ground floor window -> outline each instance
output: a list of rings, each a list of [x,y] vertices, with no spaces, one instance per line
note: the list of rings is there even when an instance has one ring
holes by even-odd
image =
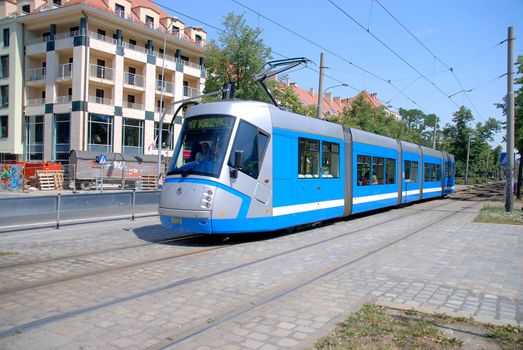
[[[0,116],[0,138],[7,138],[8,136],[8,116],[6,115],[2,116]]]
[[[162,149],[167,149],[167,143],[169,124],[164,122],[162,126]],[[158,148],[158,138],[159,122],[155,122],[154,130],[155,140],[155,146],[157,150]],[[173,148],[173,144],[174,134],[172,134],[171,137],[171,145],[168,149],[172,150]]]
[[[94,114],[89,114],[88,127],[88,150],[98,152],[112,152],[113,126],[113,116]]]
[[[143,154],[143,141],[144,121],[140,120],[127,118],[123,118],[122,129],[122,138],[123,142],[122,147],[122,152],[129,154]]]
[[[53,152],[55,161],[68,162],[69,158],[70,148],[70,114],[55,114],[54,119],[54,148]]]
[[[44,116],[27,116],[26,119],[26,157],[27,161],[43,161],[43,149],[44,127]]]

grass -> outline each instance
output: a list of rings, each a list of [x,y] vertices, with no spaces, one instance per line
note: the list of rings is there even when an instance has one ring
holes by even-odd
[[[475,220],[476,222],[487,223],[509,224],[518,225],[523,225],[523,211],[515,208],[512,212],[506,212],[504,206],[494,206],[486,205],[481,211],[478,216]]]
[[[18,254],[17,252],[7,251],[0,251],[0,256],[9,256]]]
[[[338,325],[335,331],[330,335],[319,340],[315,345],[316,349],[430,349],[459,349],[461,343],[459,339],[446,336],[429,322],[398,319],[387,314],[385,308],[370,304],[365,304],[361,310],[353,314],[346,320]]]
[[[523,349],[523,329],[509,325],[500,327],[476,322],[470,317],[451,317],[445,314],[428,315],[412,310],[403,311],[393,310],[371,304],[365,304],[361,310],[350,315],[345,321],[338,324],[332,334],[319,340],[315,345],[315,349],[327,350],[350,349],[362,350],[367,349],[387,349],[391,350],[408,349],[433,349],[437,350],[450,349],[460,349],[463,344],[462,338],[471,337],[466,330],[471,330],[474,337],[479,337],[483,342],[482,348],[497,348],[510,350]],[[454,328],[456,337],[446,336],[437,326]],[[464,334],[455,330],[464,329]]]

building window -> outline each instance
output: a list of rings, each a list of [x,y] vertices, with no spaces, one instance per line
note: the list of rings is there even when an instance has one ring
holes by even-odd
[[[53,3],[58,6],[61,6],[62,3],[61,0],[53,0]]]
[[[22,12],[26,13],[30,13],[30,4],[25,4],[27,5],[23,5],[21,9],[22,11]]]
[[[145,22],[147,26],[148,27],[150,28],[154,28],[154,18],[146,15],[145,18]]]
[[[0,116],[0,138],[7,138],[8,136],[8,116],[6,115],[2,115],[4,116]]]
[[[125,7],[119,4],[115,4],[115,12],[117,16],[124,18],[125,14]]]
[[[45,32],[44,34],[43,32],[42,38],[43,36],[43,41],[46,42],[50,41],[51,39],[51,33],[49,32]]]
[[[202,36],[198,35],[195,35],[195,41],[198,43],[202,42]]]
[[[167,140],[169,132],[168,133],[169,127],[169,123],[164,122],[162,125],[162,149],[166,149],[167,144]],[[157,150],[158,148],[158,138],[159,122],[155,122],[154,130],[155,140],[155,146]],[[174,134],[172,134],[171,137],[171,145],[168,149],[172,150],[173,148]]]
[[[113,121],[113,116],[94,114],[89,114],[88,137],[89,142],[88,146],[88,150],[98,152],[112,152]]]
[[[54,156],[53,158],[55,161],[68,162],[70,150],[70,114],[55,114],[54,119],[54,151],[53,149]]]
[[[0,78],[8,78],[9,76],[9,56],[7,55],[2,55],[4,56],[0,56]]]
[[[3,31],[3,43],[4,47],[9,47],[10,43],[10,30],[9,28],[5,28]]]
[[[340,150],[339,144],[335,143],[327,142],[322,142],[322,178],[339,178],[339,173],[340,175],[339,168],[340,160],[339,156]]]
[[[143,154],[143,139],[144,121],[140,120],[127,118],[123,118],[123,122],[122,126],[123,130],[122,140],[123,138],[122,151],[123,153],[132,154]]]
[[[315,140],[303,138],[298,138],[298,178],[319,178],[319,153],[320,144],[319,140]]]
[[[43,161],[43,148],[44,126],[44,116],[30,116],[26,118],[26,134],[27,144],[26,151],[27,161]]]
[[[241,121],[236,136],[228,163],[229,166],[234,167],[238,170],[256,179],[258,178],[259,172],[268,140],[268,136],[251,124],[243,121]],[[237,150],[243,152],[244,158],[244,164],[242,168],[237,168],[235,164],[235,154]],[[219,148],[225,146],[223,145],[214,145]]]
[[[417,183],[418,181],[418,162],[416,161],[410,161],[406,160],[405,162],[404,160],[405,170],[405,182],[408,183]]]
[[[0,86],[0,108],[5,108],[9,106],[9,86],[7,85],[2,85],[4,86]]]
[[[178,34],[180,30],[180,28],[178,27],[173,25],[172,28],[172,34]]]

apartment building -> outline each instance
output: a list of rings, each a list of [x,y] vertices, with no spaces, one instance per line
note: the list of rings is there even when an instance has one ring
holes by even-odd
[[[184,22],[170,16],[148,0],[4,0],[0,7],[0,138],[0,162],[4,160],[67,162],[71,149],[134,154],[158,154],[157,137],[162,106],[167,110],[162,136],[165,142],[168,127],[176,107],[173,102],[200,94],[205,84],[204,62],[206,34],[202,28],[185,26]]]

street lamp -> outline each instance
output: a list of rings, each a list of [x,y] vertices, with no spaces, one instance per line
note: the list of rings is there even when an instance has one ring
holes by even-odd
[[[163,107],[163,96],[165,88],[165,79],[164,74],[165,70],[166,48],[166,43],[167,37],[169,30],[174,23],[174,19],[172,16],[170,19],[171,21],[166,30],[164,35],[162,65],[161,77],[160,102],[160,117],[158,131],[158,158],[157,162],[158,168],[157,175],[159,179],[161,173],[162,157],[162,142],[163,124],[163,120],[165,116],[163,112],[164,108]]]
[[[318,100],[317,117],[321,119],[322,118],[323,110],[322,105],[323,101],[323,97],[327,90],[337,87],[346,87],[350,86],[346,83],[343,83],[332,86],[331,86],[322,91],[319,92],[320,95]]]

